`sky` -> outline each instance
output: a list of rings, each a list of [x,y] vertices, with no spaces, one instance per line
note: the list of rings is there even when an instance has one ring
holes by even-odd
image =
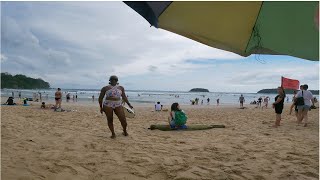
[[[127,90],[153,90],[176,91],[187,91],[193,88],[205,88],[212,92],[255,92],[265,88],[275,88],[279,86],[281,81],[281,76],[299,80],[303,84],[308,84],[310,89],[319,89],[319,62],[315,62],[287,56],[255,55],[243,57],[233,53],[213,48],[176,34],[164,30],[151,27],[147,21],[123,2],[5,2],[1,1],[1,72],[7,72],[11,74],[23,74],[35,78],[40,78],[50,83],[51,87],[91,89],[99,89],[108,83],[109,75],[118,75],[120,84]]]

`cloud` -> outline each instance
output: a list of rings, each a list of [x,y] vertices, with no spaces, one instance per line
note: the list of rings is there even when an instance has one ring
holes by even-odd
[[[1,63],[6,61],[7,59],[7,58],[4,54],[0,54],[0,59]]]
[[[319,84],[317,75],[319,68],[316,63],[294,58],[277,57],[279,61],[266,59],[266,64],[258,63],[253,57],[245,58],[236,54],[213,48],[176,34],[149,26],[148,22],[137,13],[122,2],[1,2],[2,6],[1,37],[2,50],[1,55],[1,70],[13,73],[20,73],[49,81],[52,87],[87,88],[99,88],[108,83],[108,76],[115,74],[119,76],[121,82],[127,85],[126,89],[188,90],[194,87],[205,87],[214,91],[254,91],[266,86],[275,86],[279,76],[295,77],[314,84]],[[262,59],[271,56],[261,56]]]

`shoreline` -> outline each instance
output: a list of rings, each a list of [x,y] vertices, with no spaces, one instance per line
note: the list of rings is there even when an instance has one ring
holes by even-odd
[[[208,104],[210,105],[205,104],[201,105],[181,104],[180,106],[184,108],[192,108],[196,109],[207,108],[211,109],[222,108],[240,108],[240,104],[239,103],[235,103],[233,104],[229,103],[223,104],[225,103],[220,103],[218,107],[216,104]],[[71,99],[68,103],[64,98],[62,102],[62,107],[65,106],[76,106],[95,107],[99,107],[99,103],[96,99],[93,103],[92,100],[80,100],[74,103]],[[154,108],[155,103],[142,103],[138,102],[138,103],[134,101],[130,103],[135,107],[149,107]],[[254,104],[246,104],[244,103],[245,110],[246,109],[256,109],[255,107],[258,105]],[[54,105],[55,103],[54,99],[46,100],[45,99],[41,102],[44,102],[46,102],[46,105]],[[28,101],[28,104],[32,106],[39,106],[39,108],[41,104],[42,103],[40,102]],[[7,99],[8,98],[2,96],[1,99],[1,104],[5,103]],[[19,104],[23,104],[21,99],[20,101],[19,98],[14,98],[16,103]],[[170,109],[170,105],[163,105],[164,110],[165,109]],[[285,101],[284,105],[289,107],[291,106],[291,102],[287,103]],[[272,110],[272,102],[269,102],[268,109],[271,108]]]

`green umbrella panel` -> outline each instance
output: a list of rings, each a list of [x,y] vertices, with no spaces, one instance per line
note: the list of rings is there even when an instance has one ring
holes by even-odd
[[[154,2],[136,1],[138,2],[125,1],[125,3],[141,15],[153,26],[173,32],[210,46],[221,49],[233,52],[243,56],[248,56],[252,54],[267,54],[288,55],[309,60],[319,61],[319,2],[263,2],[259,1],[251,2],[225,2],[221,1],[197,2],[172,1]]]

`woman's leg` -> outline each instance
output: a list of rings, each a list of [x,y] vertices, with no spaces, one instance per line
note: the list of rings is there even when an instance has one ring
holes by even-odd
[[[110,107],[104,106],[103,109],[107,117],[108,125],[109,128],[112,134],[111,138],[115,138],[115,135],[113,123],[113,109]]]
[[[303,112],[304,126],[305,128],[307,126],[308,118],[308,113],[309,109],[304,109]]]
[[[298,119],[297,123],[300,124],[303,118],[302,115],[303,111],[302,113],[303,109],[299,108],[298,109]]]
[[[299,120],[298,111],[295,111],[295,115],[297,119],[297,123]]]
[[[277,114],[276,112],[276,118],[275,125],[272,127],[276,127],[280,126],[281,116],[281,114]]]
[[[115,113],[118,117],[120,121],[123,128],[123,133],[126,137],[128,135],[127,130],[127,123],[124,111],[123,110],[122,106],[118,106],[120,107],[117,107],[114,109]]]
[[[55,100],[55,109],[59,108],[58,107],[59,101],[57,100]]]
[[[58,108],[61,108],[61,103],[62,99],[61,97],[58,101]]]

